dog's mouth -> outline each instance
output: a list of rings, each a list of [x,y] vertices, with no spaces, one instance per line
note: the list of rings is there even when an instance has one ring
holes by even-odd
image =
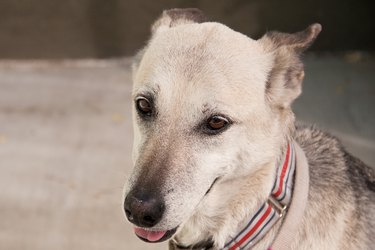
[[[215,179],[209,188],[206,192],[204,196],[206,196],[212,189],[212,188],[216,182],[221,178],[219,177],[215,178]]]
[[[178,227],[175,228],[170,230],[164,231],[155,231],[143,228],[135,227],[134,226],[134,231],[137,237],[146,242],[152,243],[156,243],[165,241],[171,238],[177,230]]]
[[[178,226],[170,230],[162,231],[152,230],[144,228],[138,227],[134,227],[134,233],[135,233],[137,237],[146,242],[151,243],[156,243],[165,241],[171,238],[176,232],[178,228]],[[211,185],[207,191],[204,196],[206,196],[211,190],[214,185],[220,178],[216,178]]]

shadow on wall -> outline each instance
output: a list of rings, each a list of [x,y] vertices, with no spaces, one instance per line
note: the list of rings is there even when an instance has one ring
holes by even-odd
[[[132,55],[144,44],[148,37],[150,25],[160,14],[163,9],[173,8],[196,7],[202,9],[211,20],[222,22],[236,30],[246,34],[254,38],[258,38],[267,31],[276,29],[287,32],[294,32],[302,29],[314,22],[320,22],[323,26],[323,32],[312,49],[323,51],[354,50],[375,50],[375,23],[370,6],[370,1],[339,0],[327,1],[320,0],[310,1],[288,0],[284,1],[270,0],[234,0],[230,1],[222,0],[164,0],[160,1],[134,0],[68,0],[64,1],[54,0],[39,0],[38,4],[22,1],[2,0],[0,6],[0,58],[76,58],[87,57],[102,58]]]

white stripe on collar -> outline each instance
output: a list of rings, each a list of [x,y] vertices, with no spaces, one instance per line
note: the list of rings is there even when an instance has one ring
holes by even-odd
[[[249,249],[257,243],[284,214],[290,202],[293,183],[293,177],[295,170],[295,151],[293,143],[289,143],[285,154],[285,158],[282,164],[278,166],[277,175],[273,189],[269,198],[250,219],[248,224],[234,237],[226,244],[223,250],[230,250]]]

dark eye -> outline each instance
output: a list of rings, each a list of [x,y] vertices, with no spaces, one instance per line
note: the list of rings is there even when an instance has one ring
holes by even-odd
[[[138,111],[139,112],[144,115],[146,115],[150,116],[151,114],[153,109],[151,104],[149,100],[147,98],[143,97],[140,97],[136,98],[136,107]]]
[[[207,127],[210,132],[211,133],[215,133],[213,134],[220,132],[228,126],[230,122],[225,118],[224,117],[215,115],[215,116],[210,117],[207,121]]]

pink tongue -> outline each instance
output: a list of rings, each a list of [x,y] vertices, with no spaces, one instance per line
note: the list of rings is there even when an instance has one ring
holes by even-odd
[[[140,228],[134,227],[134,232],[140,237],[146,239],[151,242],[160,240],[166,233],[166,231],[151,231]]]

